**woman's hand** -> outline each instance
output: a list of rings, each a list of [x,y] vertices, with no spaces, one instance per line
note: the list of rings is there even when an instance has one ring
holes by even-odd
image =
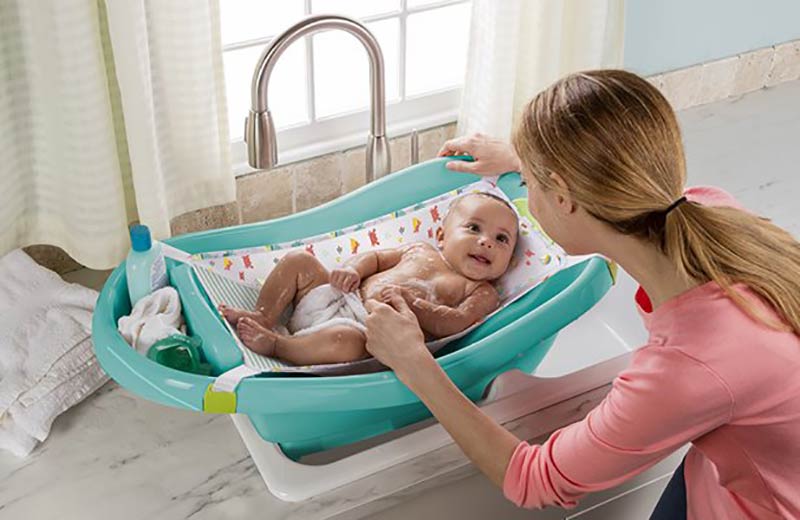
[[[520,161],[510,143],[477,133],[467,136],[459,137],[446,141],[438,153],[438,157],[457,155],[469,155],[475,158],[475,162],[459,161],[451,161],[445,164],[449,170],[487,176],[498,175],[510,171],[520,171],[521,166]]]
[[[330,285],[346,293],[354,291],[360,286],[361,280],[361,276],[355,268],[348,266],[345,267],[333,269],[330,274]]]
[[[381,363],[393,369],[400,380],[407,384],[407,377],[424,357],[431,357],[430,352],[425,345],[424,336],[416,317],[407,304],[400,291],[396,289],[389,291],[388,304],[373,300],[368,300],[365,305],[369,313],[366,320],[366,350]]]

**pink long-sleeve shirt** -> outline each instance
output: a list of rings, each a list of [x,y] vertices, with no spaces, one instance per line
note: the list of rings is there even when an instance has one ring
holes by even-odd
[[[754,320],[724,294],[723,289],[712,281],[670,299],[653,311],[648,297],[641,288],[635,298],[649,333],[648,343],[634,353],[630,366],[616,377],[606,398],[581,421],[558,430],[542,445],[518,444],[505,474],[503,494],[519,506],[540,508],[552,504],[570,509],[583,494],[613,487],[647,469],[687,443],[691,443],[684,465],[689,519],[800,518],[800,337],[790,332],[780,332]],[[745,285],[734,286],[760,312],[777,320],[775,311]]]

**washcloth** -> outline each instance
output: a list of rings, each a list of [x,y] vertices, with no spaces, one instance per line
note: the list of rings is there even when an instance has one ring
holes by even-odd
[[[79,285],[66,283],[55,273],[40,266],[21,250],[15,250],[0,259],[0,374],[0,447],[20,456],[28,455],[39,441],[44,441],[56,416],[77,403],[100,387],[108,378],[95,360],[91,340],[91,323],[97,292]]]
[[[327,283],[314,288],[310,291],[299,301],[292,314],[288,324],[288,331],[295,335],[304,335],[313,333],[327,327],[340,324],[352,326],[364,332],[366,331],[365,322],[367,315],[366,309],[358,295],[354,293],[345,293]]]
[[[168,286],[157,290],[139,300],[134,307],[130,315],[121,317],[118,321],[118,330],[127,342],[142,354],[146,354],[148,350],[156,341],[174,334],[182,333],[183,320],[179,295],[173,287]]]

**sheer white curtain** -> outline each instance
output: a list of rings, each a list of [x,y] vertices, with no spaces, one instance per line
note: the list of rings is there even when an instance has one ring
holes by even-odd
[[[235,183],[231,168],[230,147],[219,22],[218,0],[107,0],[109,26],[136,194],[136,204],[140,219],[162,236],[168,236],[170,217],[189,211],[235,200]]]
[[[535,94],[563,75],[582,69],[620,67],[622,63],[624,28],[624,0],[473,0],[473,8],[466,76],[458,123],[458,135],[480,132],[497,137],[508,139],[521,109]]]
[[[157,238],[169,236],[169,219],[184,212],[235,200],[235,186],[230,164],[217,0],[4,0],[0,2],[0,255],[17,247],[38,243],[57,245],[82,264],[98,269],[116,265],[129,250],[127,224],[136,219],[150,226]]]

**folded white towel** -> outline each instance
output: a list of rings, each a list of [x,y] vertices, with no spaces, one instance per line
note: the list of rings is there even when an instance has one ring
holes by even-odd
[[[179,295],[173,287],[168,286],[157,290],[139,300],[134,307],[130,315],[122,317],[118,320],[118,329],[125,340],[139,352],[146,354],[148,349],[157,341],[168,336],[181,333],[183,322]]]
[[[46,438],[55,417],[87,396],[106,381],[107,377],[97,365],[91,344],[91,319],[98,293],[79,285],[66,283],[56,274],[40,266],[21,250],[15,250],[0,259],[0,448],[9,450],[20,456],[26,455],[36,446],[36,440],[42,441]]]
[[[70,351],[56,363],[39,384],[21,394],[17,400],[9,407],[0,423],[0,439],[6,438],[8,442],[4,447],[19,457],[25,456],[30,453],[38,441],[44,441],[49,434],[53,422],[56,417],[101,387],[108,379],[96,360],[90,337],[86,339]]]

